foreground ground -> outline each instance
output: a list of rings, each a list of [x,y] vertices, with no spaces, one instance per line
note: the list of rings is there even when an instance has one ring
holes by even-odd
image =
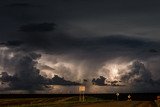
[[[116,100],[116,102],[110,101],[112,102],[107,102],[97,103],[91,104],[87,104],[76,106],[77,107],[157,107],[157,106],[154,102],[148,101],[130,101],[132,102],[125,101],[121,101],[117,102]]]
[[[153,101],[115,101],[103,100],[98,98],[92,97],[86,97],[84,102],[79,102],[79,98],[78,96],[76,97],[66,97],[48,98],[20,98],[12,99],[14,98],[6,99],[0,99],[0,107],[157,107],[157,104]]]

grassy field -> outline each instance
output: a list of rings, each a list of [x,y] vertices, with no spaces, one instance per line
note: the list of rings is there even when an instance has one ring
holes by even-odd
[[[61,106],[62,107],[62,104],[65,107],[71,106],[77,104],[82,104],[96,102],[104,101],[102,100],[97,98],[91,97],[85,97],[85,102],[81,102],[79,101],[79,97],[77,96],[73,96],[75,97],[62,97],[46,98],[10,98],[0,99],[0,107],[3,107],[1,106],[6,107],[45,107],[43,106],[48,107],[57,107]]]
[[[18,98],[14,99],[12,98],[0,99],[0,107],[157,107],[157,104],[153,101],[115,101],[103,100],[98,98],[92,97],[85,97],[85,101],[84,102],[80,102],[78,96],[75,96],[71,97],[65,97],[47,98]]]

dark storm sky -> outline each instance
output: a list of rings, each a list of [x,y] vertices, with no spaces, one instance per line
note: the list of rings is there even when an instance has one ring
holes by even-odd
[[[148,38],[155,39],[159,39],[159,28],[160,20],[159,22],[160,14],[159,16],[160,8],[159,6],[160,2],[157,0],[153,1],[149,0],[136,0],[132,1],[124,0],[98,0],[100,1],[95,0],[89,1],[91,0],[53,0],[55,1],[49,0],[13,0],[1,0],[0,6],[0,10],[1,18],[0,16],[1,26],[1,36],[2,34],[1,40],[15,39],[19,39],[21,37],[8,36],[17,32],[22,25],[32,23],[43,23],[45,22],[57,24],[56,29],[66,33],[73,36],[83,36],[87,37],[98,36],[104,36],[114,34],[120,34],[130,36],[135,36]]]
[[[42,85],[46,84],[46,78],[42,76],[52,77],[53,73],[61,76],[68,80],[75,81],[86,78],[92,80],[94,77],[103,76],[109,79],[113,78],[114,70],[106,68],[110,66],[113,67],[113,64],[122,64],[125,68],[118,68],[118,78],[128,83],[136,85],[136,87],[142,84],[147,84],[149,87],[153,85],[159,87],[160,81],[159,73],[160,45],[160,4],[160,0],[85,0],[0,0],[0,33],[1,55],[0,61],[1,65],[1,72],[7,72],[7,74],[1,78],[2,81],[9,82],[9,87],[16,89],[24,89],[28,90],[29,87]],[[24,80],[22,79],[27,73],[28,77],[22,82],[17,82],[16,78]],[[132,87],[137,91],[143,91],[145,87],[137,87],[139,88]],[[30,78],[34,78],[35,82],[31,83]],[[149,91],[157,90],[152,87]],[[28,83],[32,85],[29,86],[23,86]],[[40,57],[33,57],[34,54]],[[12,65],[15,64],[15,69]],[[126,72],[124,74],[120,71]]]

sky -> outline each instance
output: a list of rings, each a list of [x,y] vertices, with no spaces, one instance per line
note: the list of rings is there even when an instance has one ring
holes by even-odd
[[[0,0],[0,75],[0,79],[1,83],[0,87],[1,93],[17,92],[17,90],[21,92],[34,93],[38,91],[47,93],[51,92],[55,93],[59,90],[51,86],[62,87],[66,87],[63,93],[73,90],[67,86],[77,87],[82,84],[87,86],[87,93],[94,92],[100,92],[104,93],[109,92],[113,92],[113,89],[118,92],[160,92],[160,76],[159,78],[160,69],[159,65],[160,61],[160,16],[160,0],[89,0]],[[93,90],[95,86],[104,88],[97,88]]]

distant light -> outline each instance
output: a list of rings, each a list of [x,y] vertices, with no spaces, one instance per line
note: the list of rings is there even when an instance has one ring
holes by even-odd
[[[116,93],[117,96],[119,96],[119,93]]]
[[[84,92],[85,90],[85,86],[79,86],[79,92]]]
[[[131,95],[128,95],[129,100],[131,97]]]
[[[117,98],[117,102],[118,100],[119,93],[116,93]]]

